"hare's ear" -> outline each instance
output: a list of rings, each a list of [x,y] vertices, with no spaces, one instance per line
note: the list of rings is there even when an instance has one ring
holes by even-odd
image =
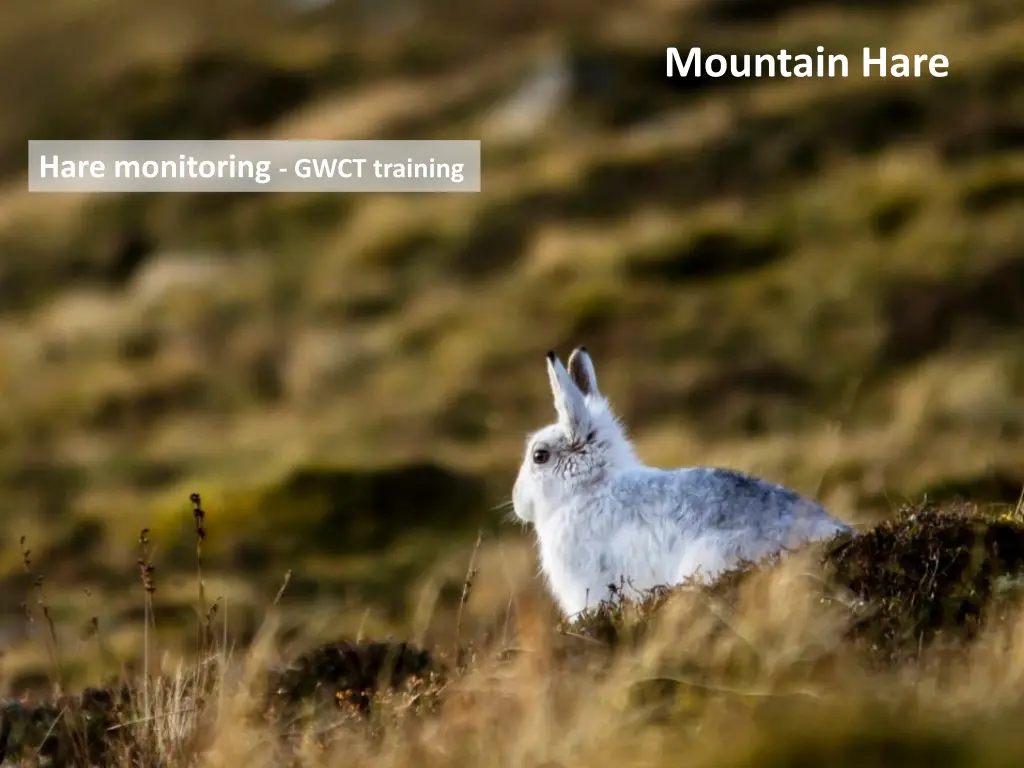
[[[579,346],[571,354],[568,361],[568,370],[572,380],[583,394],[600,397],[594,365],[585,347]]]
[[[554,352],[547,352],[547,365],[549,378],[559,423],[566,431],[570,439],[577,439],[586,433],[586,427],[589,417],[583,394],[573,381],[568,372]]]

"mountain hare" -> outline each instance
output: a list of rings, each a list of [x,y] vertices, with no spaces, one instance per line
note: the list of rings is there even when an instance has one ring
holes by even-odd
[[[680,583],[689,577],[710,578],[746,560],[754,561],[787,548],[852,530],[819,505],[783,487],[733,470],[702,467],[666,470],[644,465],[604,396],[598,390],[595,369],[586,349],[574,349],[566,368],[552,351],[547,354],[547,367],[558,421],[530,435],[513,492],[513,511],[520,520],[533,525],[539,544],[541,566],[555,600],[569,617],[610,597],[610,590],[621,586],[638,591]]]

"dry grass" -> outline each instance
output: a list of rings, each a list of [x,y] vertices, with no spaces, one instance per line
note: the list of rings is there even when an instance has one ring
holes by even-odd
[[[1019,509],[993,513],[962,507],[943,510],[909,509],[894,523],[825,547],[824,554],[844,575],[822,567],[822,549],[809,550],[727,575],[710,588],[688,587],[653,594],[642,603],[611,602],[571,623],[555,622],[548,606],[522,594],[504,621],[477,629],[472,637],[424,652],[398,643],[335,643],[296,657],[282,643],[279,608],[287,598],[287,582],[269,604],[263,629],[244,651],[235,651],[228,622],[197,614],[196,625],[206,634],[193,663],[164,658],[161,671],[130,676],[121,684],[60,699],[31,718],[10,707],[4,714],[6,755],[33,766],[40,755],[67,765],[170,766],[311,766],[346,765],[656,766],[676,764],[680,753],[699,766],[830,764],[991,766],[1015,764],[1024,754],[1004,730],[1023,712],[1024,665],[1016,648],[1024,631],[1018,587],[1024,547]],[[932,610],[961,600],[984,612],[971,618]],[[895,610],[909,636],[887,635],[891,622],[876,617]],[[969,528],[988,554],[963,559]],[[144,569],[140,601],[153,596],[153,573]],[[898,655],[878,652],[884,637],[897,641]],[[931,580],[913,576],[935,561]],[[933,621],[927,633],[915,620]]]

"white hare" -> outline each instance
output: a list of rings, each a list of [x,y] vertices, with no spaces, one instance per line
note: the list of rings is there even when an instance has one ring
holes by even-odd
[[[733,470],[702,467],[666,470],[643,465],[606,398],[598,390],[594,365],[584,347],[572,351],[567,370],[553,352],[547,353],[547,366],[558,421],[530,435],[513,492],[513,510],[519,520],[532,524],[539,544],[541,567],[551,591],[564,613],[572,616],[610,597],[610,587],[643,590],[680,583],[688,578],[711,578],[745,560],[754,561],[800,544],[823,539],[851,529],[819,505],[784,487]]]

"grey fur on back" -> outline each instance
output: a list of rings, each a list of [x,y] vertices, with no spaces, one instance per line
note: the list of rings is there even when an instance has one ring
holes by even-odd
[[[817,503],[788,488],[736,470],[716,467],[694,467],[671,470],[645,468],[621,474],[612,484],[611,492],[625,512],[632,511],[640,521],[651,523],[654,515],[660,514],[670,519],[681,535],[694,539],[707,536],[724,541],[735,538],[738,550],[732,555],[753,558],[779,548],[852,530]]]

